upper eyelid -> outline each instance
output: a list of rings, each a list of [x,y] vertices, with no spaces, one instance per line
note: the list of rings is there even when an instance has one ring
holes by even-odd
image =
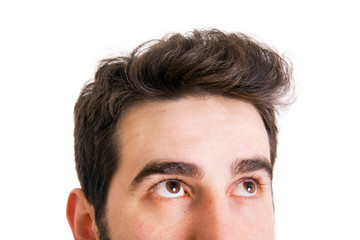
[[[162,179],[151,184],[148,190],[148,191],[152,190],[155,186],[161,183],[168,181],[176,181],[180,183],[181,185],[185,184],[184,181],[180,180],[182,179],[174,178],[165,178],[163,179]]]
[[[203,170],[198,166],[196,164],[183,162],[176,162],[172,161],[166,162],[156,161],[152,161],[147,163],[143,169],[137,174],[131,183],[131,189],[136,189],[137,186],[141,184],[149,177],[156,175],[160,175],[187,176],[192,178],[201,179],[203,178],[204,174]]]
[[[256,185],[262,186],[268,184],[272,185],[271,184],[272,181],[269,175],[264,171],[260,171],[262,170],[254,172],[248,174],[244,174],[244,176],[240,177],[239,178],[237,181],[245,180],[247,179],[255,181],[258,184]]]
[[[247,180],[251,180],[251,181],[255,182],[256,185],[260,191],[262,191],[264,186],[265,184],[266,186],[266,184],[262,178],[260,177],[247,177],[243,178],[240,182],[239,180],[239,183]]]
[[[262,177],[250,176],[244,176],[234,181],[231,185],[237,184],[243,181],[250,180],[255,182],[257,186],[261,187],[261,186],[265,185],[264,181]],[[166,177],[162,176],[162,178],[158,180],[154,181],[154,183],[151,183],[149,189],[150,190],[156,185],[166,181],[172,181],[170,180],[176,181],[189,187],[190,187],[187,182],[177,177],[172,177],[174,176],[168,177]]]
[[[265,185],[261,182],[262,181],[258,179],[253,177],[246,177],[242,178],[239,182],[242,182],[248,180],[255,182],[257,186],[260,186]]]
[[[148,191],[149,192],[153,192],[153,189],[158,185],[164,182],[169,181],[175,181],[180,183],[182,190],[183,188],[184,194],[185,195],[176,197],[171,198],[159,196],[166,199],[177,199],[182,198],[188,196],[193,196],[193,191],[194,191],[192,187],[191,187],[186,183],[182,180],[177,178],[171,177],[173,178],[167,178],[157,182],[157,183],[152,184]]]

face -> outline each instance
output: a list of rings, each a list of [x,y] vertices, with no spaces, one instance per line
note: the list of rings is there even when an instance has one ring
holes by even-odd
[[[129,111],[119,125],[118,137],[121,142],[121,162],[113,178],[109,189],[106,207],[106,223],[109,237],[113,240],[124,239],[192,239],[274,239],[274,222],[271,185],[272,169],[270,163],[270,152],[267,134],[261,118],[255,107],[242,101],[219,97],[188,97],[180,100],[143,103]]]

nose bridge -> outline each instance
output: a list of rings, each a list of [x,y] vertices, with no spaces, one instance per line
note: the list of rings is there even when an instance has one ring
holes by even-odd
[[[197,214],[196,220],[197,219],[195,228],[196,235],[195,239],[237,239],[233,237],[237,234],[234,232],[236,228],[234,227],[235,223],[235,220],[232,214],[227,198],[215,193],[204,197],[200,202],[197,208],[196,214]]]

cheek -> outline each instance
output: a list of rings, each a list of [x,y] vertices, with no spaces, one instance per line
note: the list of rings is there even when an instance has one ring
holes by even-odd
[[[179,228],[186,228],[186,225],[190,222],[191,210],[191,202],[188,198],[172,199],[173,200],[165,199],[160,200],[158,199],[154,198],[146,201],[142,204],[142,211],[143,213],[141,218],[143,226],[154,226],[164,233],[170,233],[175,231]]]
[[[119,202],[119,204],[113,205],[111,211],[108,211],[108,218],[109,232],[112,239],[159,239],[159,236],[162,236],[162,239],[182,239],[178,236],[185,233],[191,221],[188,216],[187,205],[186,201],[179,200],[171,201],[161,201],[153,199],[147,199],[143,201],[135,201],[137,200],[127,201]]]
[[[190,221],[184,217],[184,219],[179,220],[179,216],[174,216],[174,218],[165,218],[161,221],[156,221],[155,218],[146,218],[136,219],[134,226],[136,226],[136,230],[134,233],[137,239],[144,239],[155,240],[159,239],[159,235],[163,239],[184,239],[183,237],[189,227]],[[133,239],[132,237],[128,239]],[[168,221],[164,220],[168,219]]]
[[[260,204],[256,206],[247,206],[247,208],[242,211],[242,217],[241,221],[244,226],[245,223],[247,229],[257,237],[254,239],[273,239],[274,231],[274,214],[272,205],[272,201],[271,203],[266,203]]]
[[[159,219],[157,215],[156,217],[150,216],[138,218],[135,220],[133,225],[135,230],[131,235],[135,236],[135,239],[140,239],[157,240],[161,236],[162,239],[185,239],[185,234],[189,228],[190,220],[185,218],[184,216],[182,220],[178,215],[168,215],[163,217],[165,219]],[[134,239],[132,236],[127,239]]]
[[[274,214],[272,201],[271,197],[264,196],[264,198],[260,198],[256,200],[241,200],[235,199],[230,202],[230,207],[233,211],[232,217],[236,222],[236,228],[241,236],[248,236],[250,237],[245,239],[273,239],[274,229]]]

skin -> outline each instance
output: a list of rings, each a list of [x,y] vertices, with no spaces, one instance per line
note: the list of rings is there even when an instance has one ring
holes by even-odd
[[[269,240],[274,239],[274,220],[270,172],[263,165],[270,166],[270,152],[267,134],[261,117],[254,106],[245,102],[222,97],[208,96],[204,97],[188,97],[174,101],[163,101],[142,103],[130,110],[119,124],[118,138],[121,139],[121,162],[111,182],[106,205],[106,219],[109,237],[113,240],[124,239],[193,239],[244,239]],[[68,206],[68,217],[75,239],[97,239],[97,233],[92,206],[88,204],[80,189],[76,189],[70,194]],[[196,174],[189,174],[185,171],[172,170],[138,177],[148,165],[164,166],[164,163],[181,164],[197,169]],[[256,167],[244,169],[240,163],[248,159]],[[166,187],[166,183],[172,183],[178,193],[171,193]],[[252,185],[253,193],[248,192],[243,183]]]

